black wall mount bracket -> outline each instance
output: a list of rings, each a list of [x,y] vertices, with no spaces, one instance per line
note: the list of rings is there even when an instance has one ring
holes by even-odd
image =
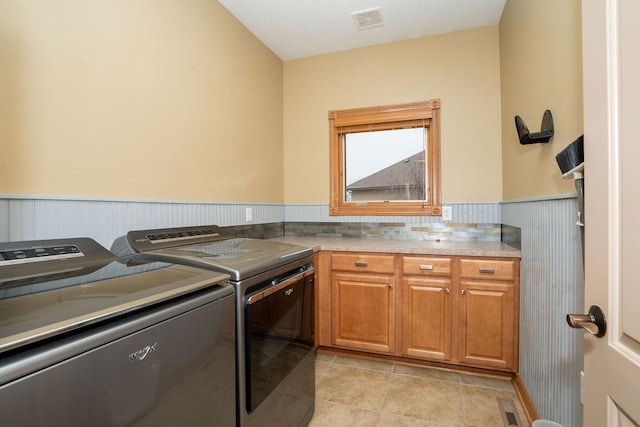
[[[520,144],[525,145],[537,143],[547,143],[554,134],[554,127],[553,118],[550,110],[545,110],[541,124],[541,131],[531,133],[523,120],[520,116],[515,116],[515,123],[519,138]]]

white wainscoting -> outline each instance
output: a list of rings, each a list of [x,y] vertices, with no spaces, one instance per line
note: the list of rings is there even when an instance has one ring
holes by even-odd
[[[442,222],[441,217],[411,216],[390,216],[342,217],[328,216],[328,204],[295,204],[195,203],[177,202],[83,199],[46,197],[30,197],[0,196],[0,241],[10,241],[78,237],[90,237],[109,248],[114,239],[130,230],[214,224],[225,226],[282,222],[349,222],[425,224]],[[499,224],[501,211],[499,202],[466,203],[448,203],[444,205],[452,207],[452,223],[482,223]],[[246,223],[246,208],[252,208],[252,223]]]
[[[12,241],[80,237],[90,237],[109,249],[115,238],[131,230],[213,224],[225,226],[282,222],[284,218],[284,206],[280,204],[207,203],[162,202],[60,199],[52,198],[6,198],[0,198],[0,241]],[[246,222],[246,208],[252,208],[252,222]]]
[[[8,200],[0,198],[0,241],[9,241],[9,215]]]
[[[565,319],[566,313],[581,313],[584,309],[584,278],[580,229],[576,226],[577,198],[572,197],[563,199],[543,200],[502,204],[502,223],[521,228],[521,255],[520,374],[541,417],[557,422],[566,427],[582,427],[582,406],[580,402],[580,372],[583,368],[583,332],[568,328]]]
[[[285,207],[285,222],[351,222],[374,223],[378,222],[391,223],[422,224],[435,223],[443,222],[440,216],[329,216],[329,204],[287,204]],[[499,202],[458,202],[454,203],[443,203],[443,206],[452,206],[452,223],[488,223],[497,224],[501,223],[501,208]]]

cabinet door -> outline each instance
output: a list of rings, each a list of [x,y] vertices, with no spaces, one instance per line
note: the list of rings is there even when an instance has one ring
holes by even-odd
[[[390,353],[394,352],[395,310],[395,291],[393,287],[393,276],[343,273],[334,273],[332,280],[332,289],[333,345],[354,349]]]
[[[466,364],[517,371],[515,352],[517,346],[515,308],[516,297],[514,284],[510,282],[486,281],[461,281],[460,311],[460,361]]]
[[[446,279],[415,277],[410,277],[403,280],[402,329],[402,355],[446,361],[451,359],[451,281]]]

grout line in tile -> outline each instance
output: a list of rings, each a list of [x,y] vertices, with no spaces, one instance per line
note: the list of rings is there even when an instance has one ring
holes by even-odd
[[[385,412],[383,411],[385,407],[387,397],[390,385],[392,374],[393,376],[393,368],[392,366],[392,370],[389,374],[382,400],[382,405],[381,409],[380,414],[384,414]],[[380,416],[378,424],[379,427],[383,427],[381,424],[381,418],[383,417]]]
[[[459,395],[462,409],[464,424],[465,426],[469,426],[469,422],[464,397],[461,375],[459,375],[460,379]]]
[[[407,374],[403,373],[391,372],[392,375],[415,378],[423,379],[428,380],[440,382],[455,385],[466,385],[457,381],[449,381],[437,378],[434,378],[416,375]]]
[[[348,404],[318,398],[315,400],[319,401],[326,402],[333,405],[339,405],[357,410],[359,410],[374,413],[381,417],[384,415],[388,415],[400,418],[402,418],[418,422],[419,423],[427,421],[422,419],[406,415],[401,415],[389,412],[374,410],[376,409],[363,408],[356,405]],[[428,423],[435,425],[444,427],[447,425],[442,423],[431,421]],[[386,427],[382,424],[382,420],[379,420],[377,427]]]
[[[473,387],[485,389],[496,391],[512,393],[516,393],[515,389],[511,388],[512,389],[508,389],[496,387],[486,386],[488,385],[475,384],[461,383],[461,385],[471,387]]]

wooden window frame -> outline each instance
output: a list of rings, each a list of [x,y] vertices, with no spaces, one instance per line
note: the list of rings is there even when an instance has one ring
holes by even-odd
[[[440,107],[440,99],[435,99],[422,102],[330,111],[328,114],[330,130],[330,205],[329,214],[333,216],[346,215],[368,216],[373,215],[407,215],[434,216],[441,215],[441,180]],[[404,127],[402,122],[408,123],[422,120],[428,132],[427,161],[426,175],[428,179],[428,201],[399,201],[387,202],[383,201],[355,202],[344,202],[345,191],[344,150],[342,135],[347,127],[354,129],[384,130]]]

